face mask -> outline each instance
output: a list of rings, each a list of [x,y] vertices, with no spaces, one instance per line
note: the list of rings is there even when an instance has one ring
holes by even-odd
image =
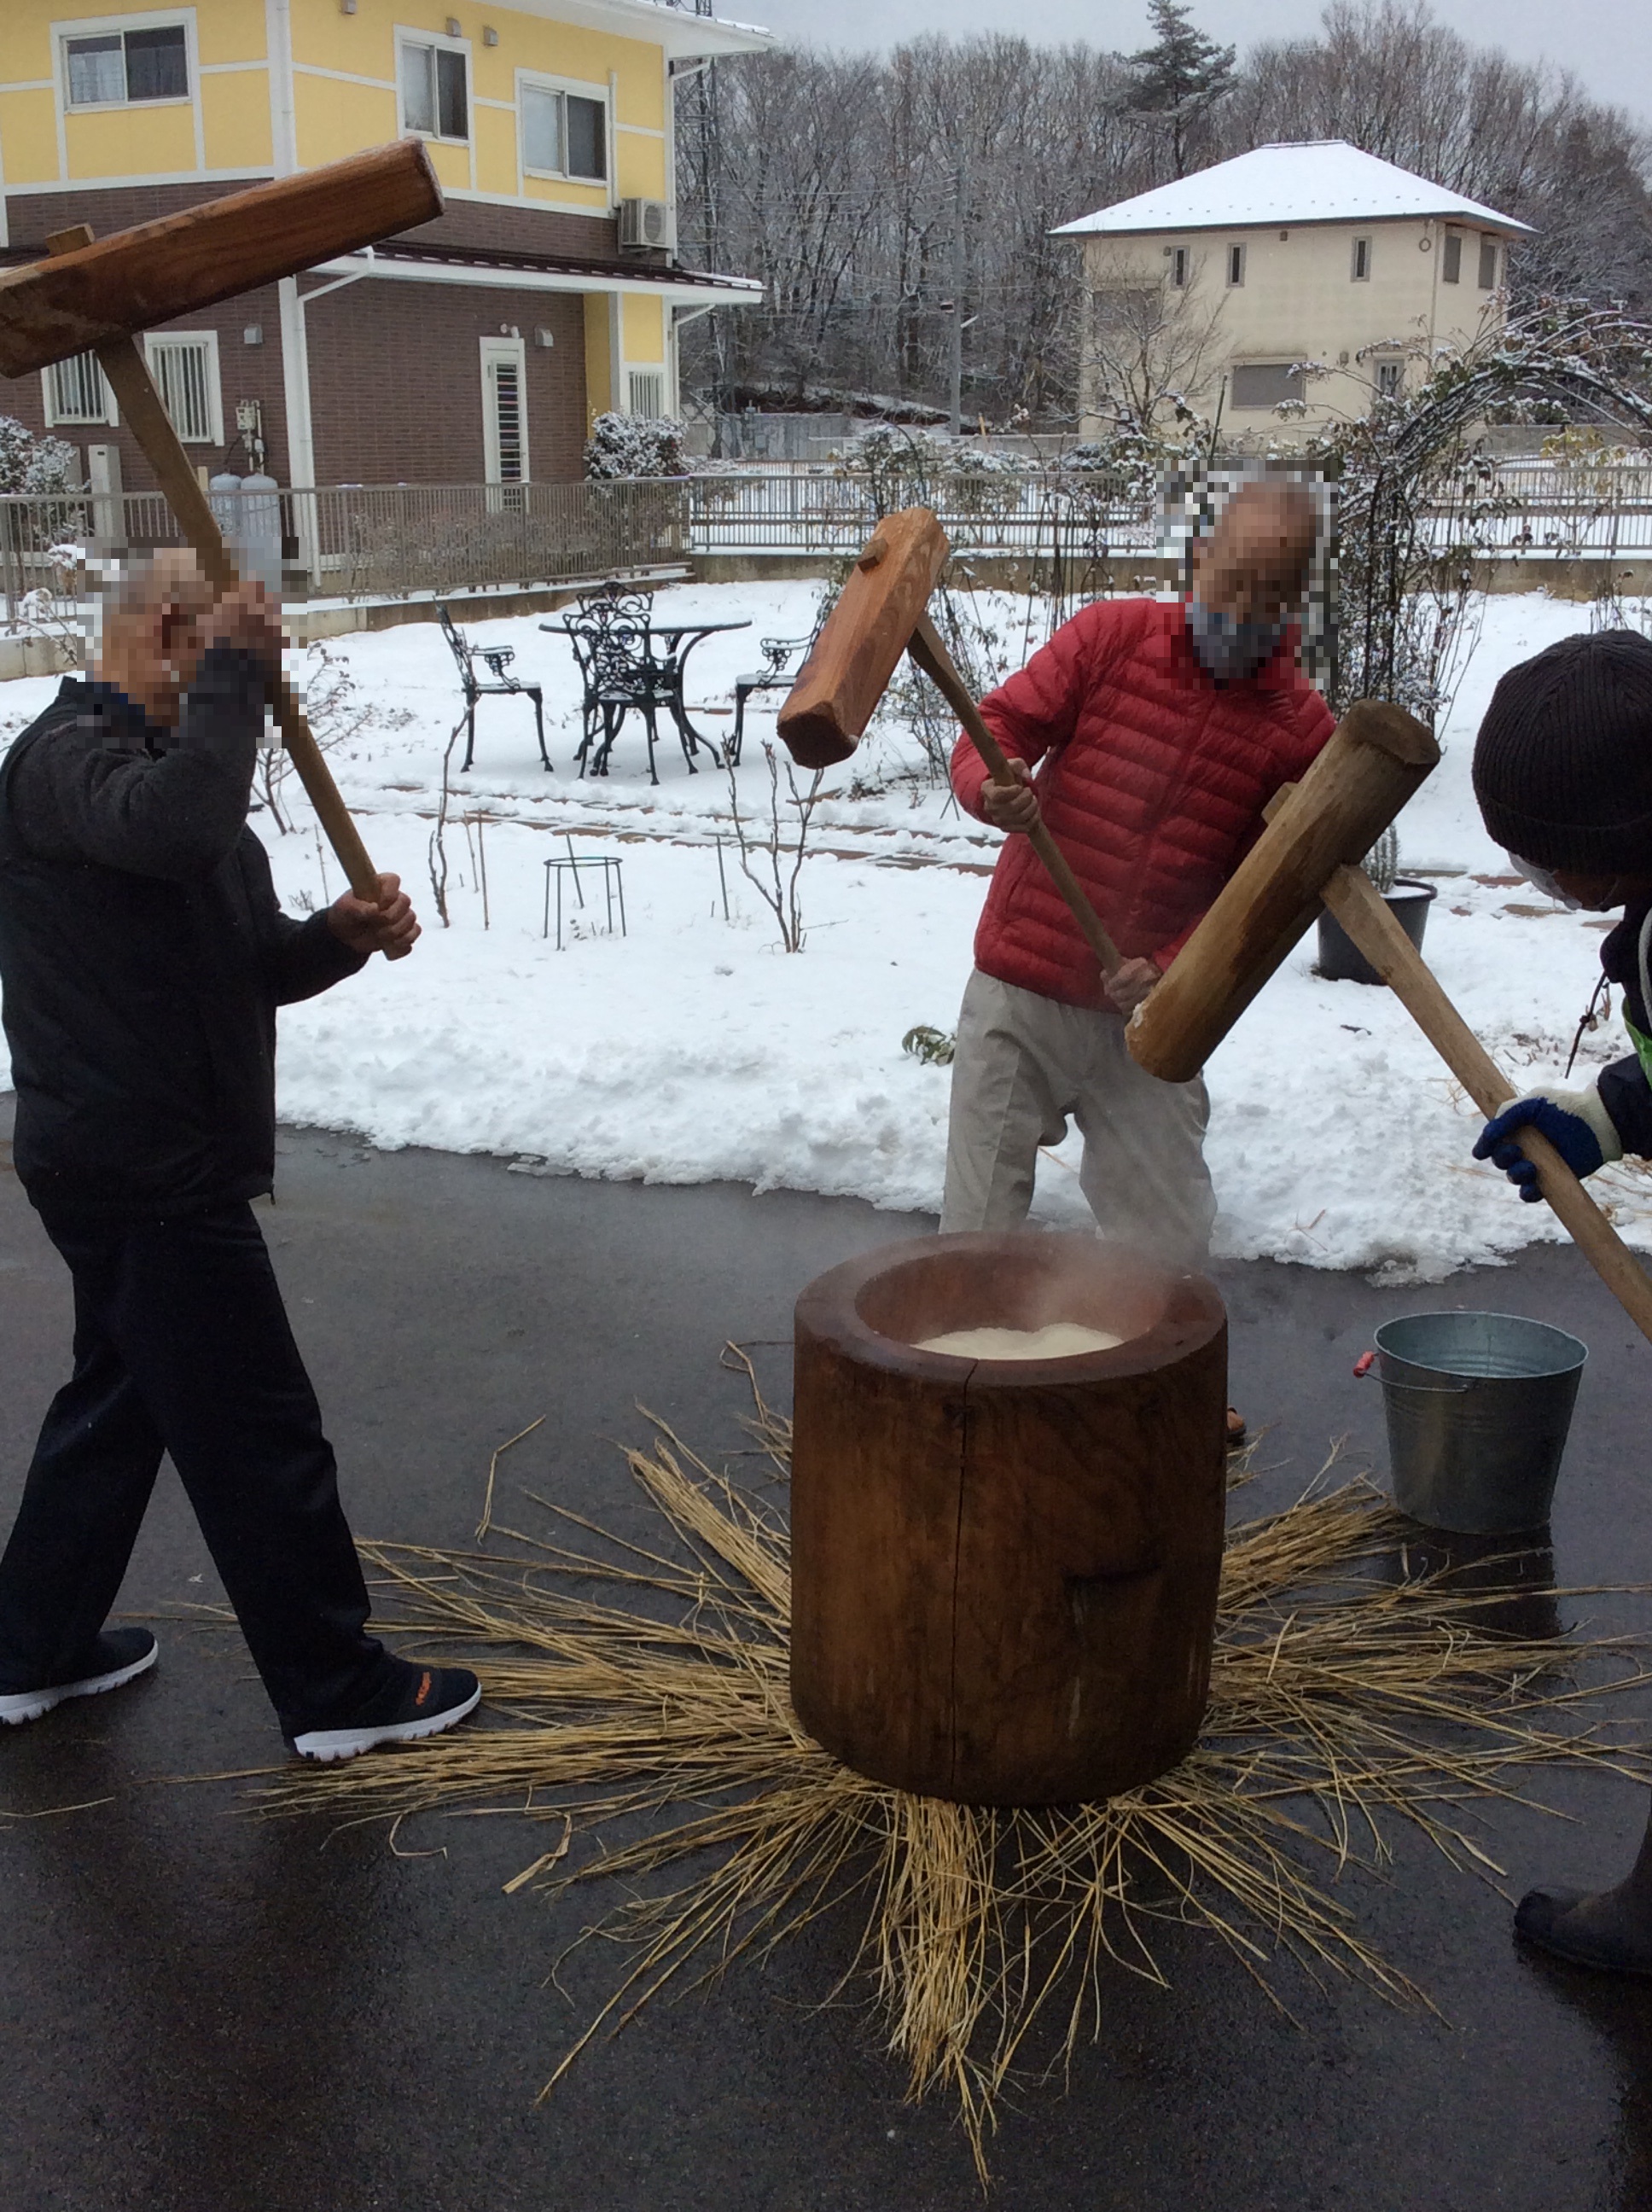
[[[1581,910],[1582,902],[1563,890],[1550,871],[1510,852],[1508,857],[1513,867],[1542,894],[1572,911]]]
[[[1187,618],[1194,653],[1208,675],[1220,680],[1234,680],[1251,676],[1271,659],[1285,635],[1285,622],[1263,623],[1237,618],[1223,611],[1206,608],[1196,598],[1187,604]]]

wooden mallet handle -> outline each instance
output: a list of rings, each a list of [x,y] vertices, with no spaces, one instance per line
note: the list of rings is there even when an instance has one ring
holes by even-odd
[[[215,515],[162,403],[137,343],[131,337],[108,340],[95,350],[126,422],[149,460],[185,538],[195,552],[209,582],[220,592],[234,588],[239,578]],[[284,673],[278,677],[271,710],[284,744],[356,898],[375,904],[380,896],[377,872]],[[90,228],[79,225],[52,234],[47,246],[53,255],[72,252],[89,242]],[[403,946],[386,957],[402,958],[411,947]]]
[[[1324,890],[1325,903],[1351,939],[1400,1000],[1480,1111],[1490,1118],[1519,1093],[1496,1065],[1458,1012],[1364,871],[1345,865],[1332,876]],[[1652,1341],[1652,1281],[1552,1144],[1535,1129],[1520,1129],[1514,1141],[1536,1167],[1540,1193],[1599,1275],[1645,1337]]]
[[[995,784],[1019,788],[1005,753],[992,733],[926,612],[919,615],[908,649],[914,662],[935,684],[980,752]],[[1105,976],[1111,976],[1121,964],[1121,955],[1042,817],[1025,834],[1072,913]]]

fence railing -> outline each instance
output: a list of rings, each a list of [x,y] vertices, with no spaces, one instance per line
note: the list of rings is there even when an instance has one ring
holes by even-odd
[[[312,594],[355,599],[554,583],[671,563],[689,555],[847,556],[865,542],[878,516],[873,486],[865,477],[778,471],[708,474],[672,480],[500,485],[342,487],[277,494],[214,495],[226,524],[288,573],[302,572]],[[1065,564],[1067,569],[1156,552],[1160,540],[1152,506],[1123,483],[1106,477],[1019,477],[1007,471],[945,477],[929,494],[958,552]],[[1652,557],[1652,469],[1509,463],[1497,468],[1496,487],[1509,512],[1474,522],[1470,536],[1479,550],[1534,559]],[[83,552],[107,556],[176,544],[176,526],[159,493],[0,495],[0,600],[15,623],[21,600],[38,593],[37,613],[64,615],[71,586],[65,563]],[[1442,546],[1462,542],[1462,518],[1443,510],[1433,519]]]
[[[1151,506],[1118,480],[1100,475],[1075,483],[996,472],[973,476],[949,474],[926,494],[956,550],[999,555],[1048,553],[1058,541],[1078,541],[1102,549],[1150,552],[1157,541],[1157,520]],[[690,550],[705,554],[774,553],[840,554],[859,550],[875,526],[878,510],[872,484],[865,476],[744,471],[692,477],[686,481]]]
[[[302,570],[313,594],[357,599],[448,593],[467,588],[551,584],[679,561],[689,550],[686,485],[678,480],[511,485],[354,487],[212,496],[227,536],[248,544],[254,565]],[[58,599],[64,584],[65,556],[117,556],[179,544],[179,532],[160,493],[0,497],[0,595],[13,611],[31,592]]]

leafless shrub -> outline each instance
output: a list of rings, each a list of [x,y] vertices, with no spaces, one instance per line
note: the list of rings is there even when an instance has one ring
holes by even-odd
[[[799,887],[814,814],[821,796],[822,771],[816,771],[800,793],[791,762],[785,766],[786,798],[782,801],[779,762],[774,744],[765,740],[762,748],[768,778],[768,826],[759,830],[742,812],[735,769],[728,768],[731,814],[742,872],[774,916],[783,949],[789,953],[801,953],[805,945]]]

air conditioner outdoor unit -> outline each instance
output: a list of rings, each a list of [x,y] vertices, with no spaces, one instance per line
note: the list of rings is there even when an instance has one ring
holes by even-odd
[[[625,248],[668,248],[672,245],[671,209],[667,202],[644,198],[629,198],[622,200],[619,206],[619,244]]]

